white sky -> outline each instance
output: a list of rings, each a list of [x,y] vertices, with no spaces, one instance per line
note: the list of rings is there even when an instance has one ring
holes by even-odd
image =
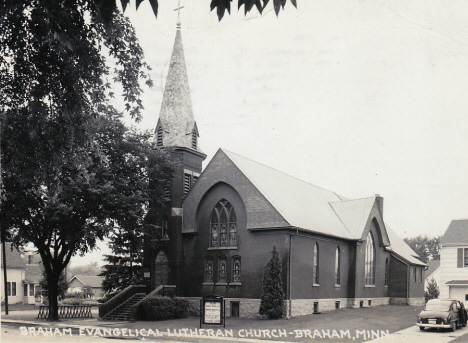
[[[350,198],[360,198],[381,194],[384,198],[384,219],[402,238],[424,234],[431,236],[442,234],[452,219],[468,218],[468,38],[468,1],[417,1],[298,0],[298,10],[288,3],[277,19],[270,3],[262,17],[255,9],[246,18],[234,0],[231,13],[218,22],[216,13],[210,13],[208,0],[181,0],[182,36],[195,117],[200,133],[200,145],[209,162],[219,146]],[[147,60],[153,69],[151,73],[155,86],[144,91],[144,119],[138,126],[153,130],[157,123],[164,85],[175,35],[177,0],[160,0],[159,16],[155,19],[147,0],[136,13],[133,0],[126,12],[134,24]],[[81,264],[98,257],[98,252],[72,263]]]

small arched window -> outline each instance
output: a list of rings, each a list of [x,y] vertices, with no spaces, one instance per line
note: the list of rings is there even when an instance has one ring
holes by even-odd
[[[212,247],[228,247],[237,245],[237,221],[235,211],[231,204],[227,200],[223,199],[213,208],[210,219],[210,230],[211,234],[210,245]]]
[[[317,242],[316,242],[314,247],[313,264],[313,284],[315,285],[319,285],[319,246]]]
[[[375,245],[373,237],[370,231],[367,236],[365,256],[365,285],[370,286],[371,286],[375,285]]]
[[[213,259],[211,258],[206,258],[205,263],[205,282],[213,282]]]
[[[218,261],[218,266],[219,270],[218,271],[218,282],[223,283],[227,282],[227,261],[226,257],[220,257]]]
[[[335,259],[335,285],[340,285],[341,280],[340,273],[340,266],[341,254],[339,246],[336,248]]]
[[[232,282],[241,282],[241,261],[240,257],[236,256],[238,257],[233,257],[233,259]]]

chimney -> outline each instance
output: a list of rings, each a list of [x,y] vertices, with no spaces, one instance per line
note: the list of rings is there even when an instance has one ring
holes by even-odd
[[[378,204],[378,207],[383,218],[383,197],[382,197],[378,194],[375,195],[375,196],[377,204]]]

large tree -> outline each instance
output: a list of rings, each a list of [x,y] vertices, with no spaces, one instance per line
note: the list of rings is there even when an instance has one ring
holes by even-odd
[[[130,169],[125,163],[133,158],[141,162],[164,161],[163,154],[155,150],[139,135],[129,132],[121,122],[118,113],[107,103],[113,93],[109,86],[113,80],[121,85],[125,107],[132,117],[139,120],[142,107],[140,97],[142,82],[150,82],[147,76],[147,66],[133,29],[128,20],[118,11],[113,11],[110,21],[103,23],[101,9],[91,0],[15,0],[2,2],[0,37],[0,95],[2,174],[2,192],[1,215],[2,233],[17,245],[33,243],[41,255],[49,287],[50,320],[58,320],[57,287],[60,275],[74,254],[87,252],[132,211],[138,211],[149,200],[136,183],[148,183],[148,165],[134,163]]]
[[[430,260],[440,260],[440,240],[441,236],[429,237],[426,235],[419,235],[417,236],[408,238],[404,238],[404,240],[419,256],[421,261],[426,263]]]
[[[271,0],[237,0],[239,10],[243,5],[245,14],[251,11],[253,7],[256,7],[259,12],[263,14],[263,11],[270,1]],[[111,14],[117,7],[116,0],[94,0],[103,14],[103,21],[109,21]],[[212,11],[216,9],[219,21],[222,19],[226,11],[230,14],[232,0],[211,0],[210,7]],[[283,10],[287,0],[273,0],[272,3],[277,16],[282,8]],[[155,16],[157,16],[159,7],[158,0],[148,0],[153,10]],[[129,0],[119,0],[124,11],[129,3],[132,2]],[[137,9],[144,0],[136,0],[135,3]],[[297,6],[296,0],[289,0],[296,8]]]
[[[278,319],[282,317],[283,313],[283,301],[285,297],[282,282],[282,264],[276,245],[274,245],[271,258],[264,267],[263,282],[260,307],[259,312],[261,315],[265,315],[272,319]]]

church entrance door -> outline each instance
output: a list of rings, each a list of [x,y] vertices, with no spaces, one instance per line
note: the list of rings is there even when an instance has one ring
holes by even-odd
[[[168,285],[169,283],[169,271],[170,271],[168,263],[168,259],[163,250],[159,251],[155,259],[154,271],[155,283],[155,287],[158,287],[160,285]]]

